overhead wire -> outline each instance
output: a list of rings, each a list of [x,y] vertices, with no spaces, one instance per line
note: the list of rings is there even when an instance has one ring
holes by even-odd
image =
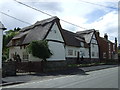
[[[21,2],[16,0],[13,1],[16,1],[18,3],[30,8],[37,11],[47,15],[50,16],[54,16],[52,15],[47,13],[41,10],[35,8],[31,6]],[[82,27],[78,25],[72,23],[68,21],[61,19],[60,20],[62,21],[72,25],[83,29],[88,29],[83,27]]]
[[[90,4],[95,5],[102,7],[103,7],[111,9],[119,9],[116,7],[111,7],[110,5],[110,7],[100,4],[90,2],[83,0],[79,0],[79,1]]]
[[[0,13],[12,18],[21,22],[27,24],[31,25],[31,24],[27,22],[22,20],[10,15],[5,13],[1,11],[0,12]]]

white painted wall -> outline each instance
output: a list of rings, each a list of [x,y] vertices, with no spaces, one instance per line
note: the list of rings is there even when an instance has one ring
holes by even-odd
[[[12,59],[12,54],[16,54],[15,53],[20,55],[21,60],[23,57],[23,51],[24,53],[25,49],[20,49],[20,46],[15,46],[13,47],[9,47],[9,59]]]
[[[18,46],[14,47],[10,47],[9,50],[9,59],[12,59],[11,54],[15,54],[16,51],[16,54],[19,54],[21,59],[22,59],[22,61],[27,61],[25,60],[23,60],[23,54],[25,52],[27,52],[26,48],[25,50],[23,45],[21,50],[20,47],[21,46]],[[41,61],[41,59],[35,57],[30,54],[29,55],[29,59],[27,60],[31,61]]]
[[[51,29],[51,30],[46,38],[46,39],[55,40],[59,41],[64,42],[64,41],[61,34],[59,29],[56,23],[55,23]]]
[[[59,29],[56,23],[54,23],[53,28],[52,26],[51,30],[46,38],[48,40],[52,40],[61,41],[59,42],[50,41],[48,42],[49,48],[53,54],[49,59],[46,60],[50,61],[56,61],[57,59],[57,61],[61,60],[65,60],[65,52],[64,43],[60,43],[60,42],[64,42],[64,41],[61,34]]]
[[[90,46],[91,48],[91,58],[99,58],[99,49],[97,41],[95,35],[93,33],[93,35]],[[94,56],[92,56],[92,52],[94,52]],[[94,47],[93,45],[94,43]]]
[[[42,59],[35,57],[31,54],[29,54],[29,61],[42,61]]]
[[[73,58],[77,57],[77,53],[76,54],[75,56],[75,52],[78,52],[80,53],[80,58],[83,54],[84,52],[84,56],[82,57],[87,58],[89,58],[89,48],[79,47],[67,46],[65,48],[66,57],[75,57]],[[68,50],[73,50],[73,55],[68,55]]]
[[[81,55],[79,56],[82,56],[82,54],[84,58],[89,58],[89,48],[80,48],[80,51]]]
[[[65,46],[65,51],[66,57],[75,57],[73,58],[77,57],[77,52],[76,54],[75,56],[75,51],[78,52],[80,52],[80,48],[78,47],[69,46]],[[73,50],[73,55],[68,55],[68,50]]]
[[[54,61],[65,60],[65,51],[64,44],[62,43],[54,42],[50,41],[48,42],[49,48],[51,51],[53,55],[48,59],[46,60],[50,61]]]

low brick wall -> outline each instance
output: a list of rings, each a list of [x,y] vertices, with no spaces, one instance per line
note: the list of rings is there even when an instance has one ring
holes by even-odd
[[[43,68],[44,66],[43,70],[44,72],[51,71],[61,70],[66,68],[67,64],[65,60],[60,60],[62,61],[50,61],[44,62]]]
[[[73,57],[69,58],[71,57],[66,57],[66,63],[69,64],[76,64],[77,62],[77,58],[71,58]]]
[[[92,57],[92,59],[88,58],[83,58],[82,60],[80,57],[78,61],[77,58],[73,58],[67,57],[66,60],[67,64],[75,64],[79,63],[80,64],[84,64],[91,63],[100,62],[100,59],[96,58],[93,59]]]
[[[92,60],[91,58],[91,63],[101,62],[100,61],[100,59],[98,58],[93,58]]]

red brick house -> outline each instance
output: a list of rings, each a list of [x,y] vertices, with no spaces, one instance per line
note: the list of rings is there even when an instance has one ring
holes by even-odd
[[[109,40],[108,41],[108,36],[109,35],[105,34],[103,39],[103,37],[100,37],[99,33],[97,30],[96,34],[98,41],[100,50],[99,48],[99,52],[100,60],[104,60],[102,61],[107,60],[114,59],[118,59],[117,52],[117,38],[115,38],[115,43],[114,43]]]

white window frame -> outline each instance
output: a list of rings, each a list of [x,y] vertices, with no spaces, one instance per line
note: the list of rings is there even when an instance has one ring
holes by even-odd
[[[29,56],[28,52],[23,52],[23,61],[28,61],[29,60]]]
[[[73,50],[72,49],[68,49],[68,54],[69,56],[73,56]]]

